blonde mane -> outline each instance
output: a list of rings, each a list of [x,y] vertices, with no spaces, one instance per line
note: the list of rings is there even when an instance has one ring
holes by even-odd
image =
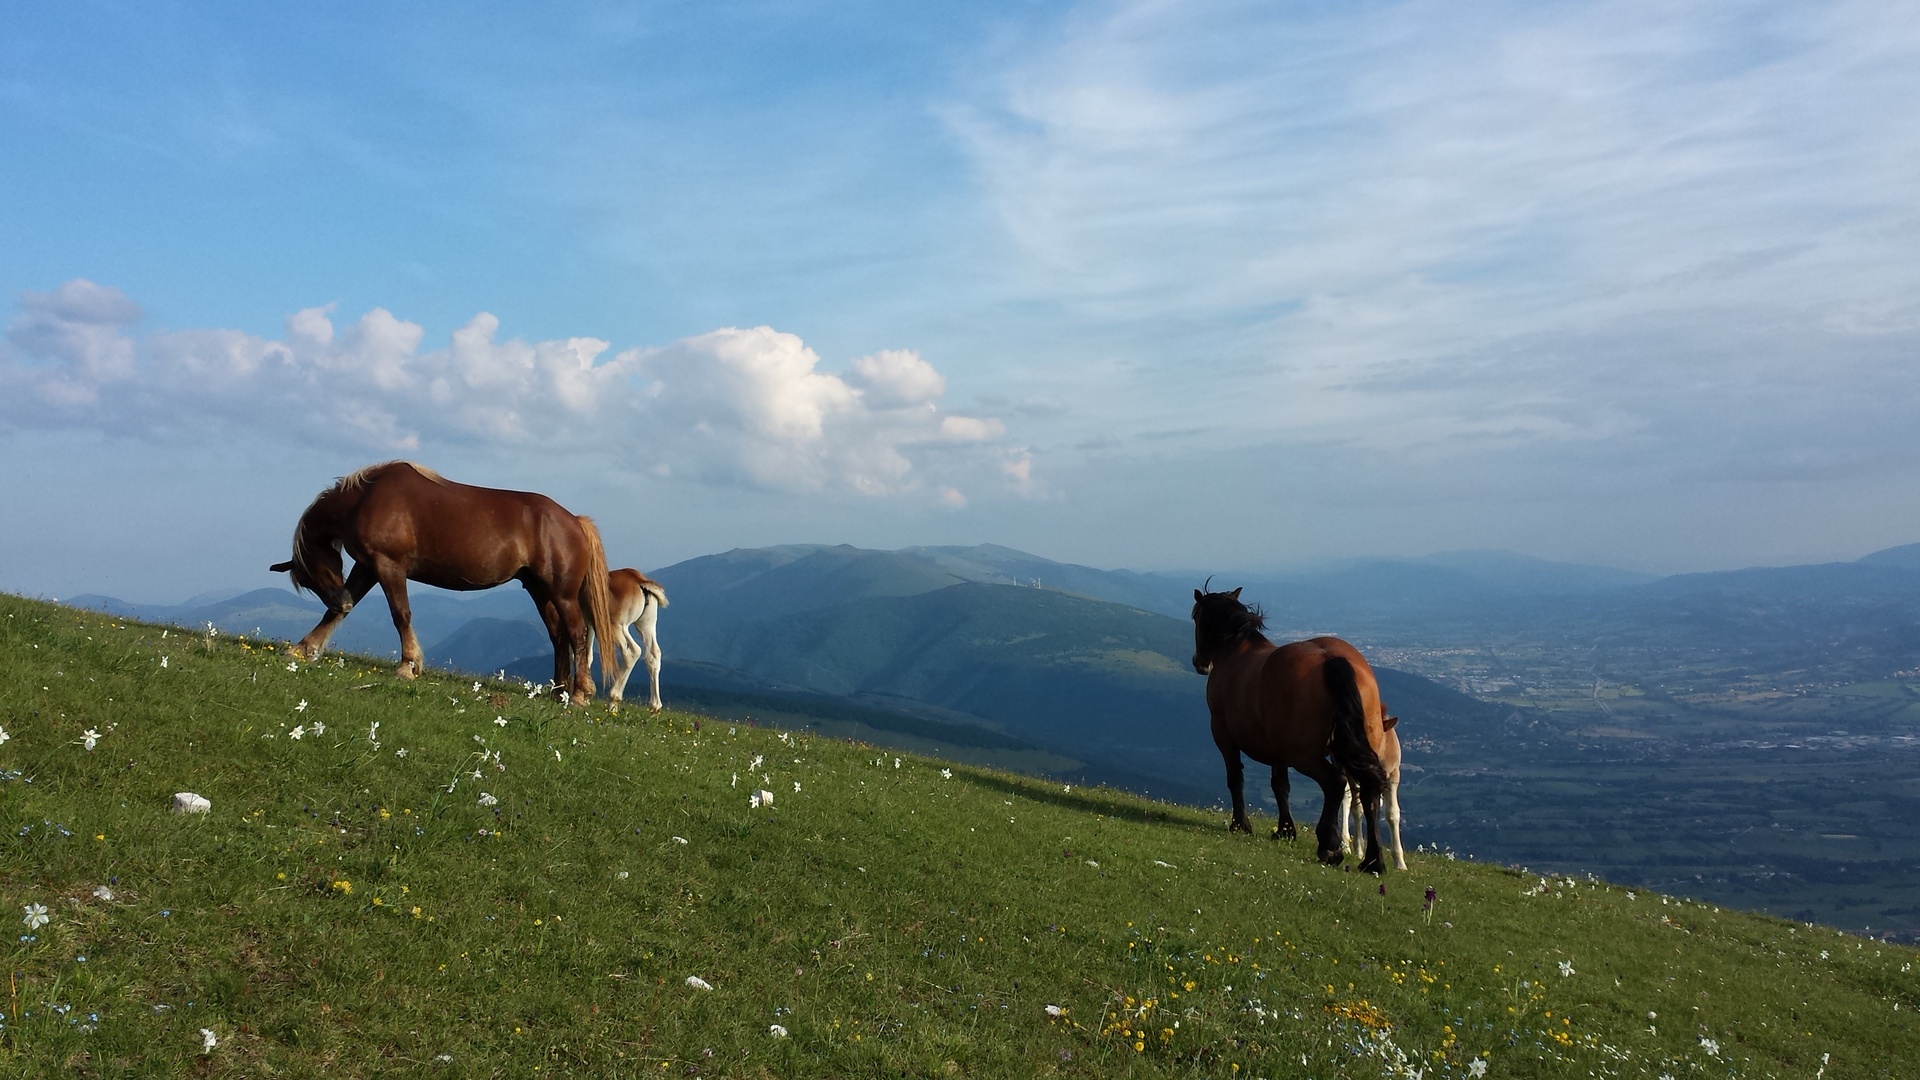
[[[450,483],[445,478],[430,468],[414,462],[396,459],[364,467],[339,478],[321,495],[350,492],[366,485],[379,473],[394,466],[405,465],[424,478],[439,484]]]
[[[308,516],[328,497],[352,492],[368,485],[382,472],[394,466],[405,465],[427,480],[444,485],[451,483],[433,470],[418,463],[397,459],[367,466],[340,477],[330,486],[319,494],[297,523],[293,543],[292,561],[296,572],[293,579],[297,590],[300,586],[300,581],[313,581],[313,571],[306,535]],[[333,546],[340,547],[339,542],[335,541]]]

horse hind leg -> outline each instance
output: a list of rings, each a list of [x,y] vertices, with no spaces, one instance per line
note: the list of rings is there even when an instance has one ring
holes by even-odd
[[[1289,796],[1289,781],[1286,764],[1274,765],[1272,779],[1272,789],[1276,801],[1278,820],[1272,835],[1274,839],[1296,840],[1298,834],[1296,824],[1290,815]]]
[[[1323,759],[1300,769],[1320,786],[1323,796],[1323,806],[1315,828],[1318,858],[1328,865],[1339,865],[1345,858],[1336,830],[1340,804],[1345,800],[1345,778],[1330,762]]]
[[[555,596],[555,603],[564,640],[556,640],[556,682],[564,684],[571,679],[570,702],[583,705],[592,699],[594,692],[590,662],[591,638],[586,618],[579,602],[571,596]]]
[[[663,705],[660,693],[660,675],[662,664],[662,653],[658,643],[656,624],[656,606],[650,602],[646,613],[641,620],[642,639],[645,651],[645,660],[649,673],[649,706],[655,712],[661,711]]]
[[[1379,810],[1382,799],[1379,792],[1375,792],[1373,799],[1362,803],[1362,817],[1364,824],[1364,846],[1361,850],[1362,856],[1359,868],[1363,873],[1384,874],[1385,867],[1379,833]]]

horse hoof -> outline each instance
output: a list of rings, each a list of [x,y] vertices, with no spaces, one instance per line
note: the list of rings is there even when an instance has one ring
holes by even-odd
[[[408,680],[416,679],[420,673],[419,667],[416,663],[410,661],[401,663],[396,670],[397,677]]]
[[[1343,853],[1337,849],[1323,850],[1319,853],[1320,862],[1330,866],[1338,866],[1343,862],[1345,857]]]
[[[1253,831],[1249,823],[1242,821],[1235,821],[1230,824],[1229,829],[1230,833],[1241,832],[1251,834]]]
[[[1385,868],[1383,861],[1377,858],[1369,858],[1361,863],[1359,868],[1361,872],[1380,876],[1384,874]]]

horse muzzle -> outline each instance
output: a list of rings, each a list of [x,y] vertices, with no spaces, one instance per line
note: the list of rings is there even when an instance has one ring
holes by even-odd
[[[1203,676],[1210,675],[1213,664],[1210,662],[1203,662],[1198,656],[1194,656],[1191,662],[1195,671]]]

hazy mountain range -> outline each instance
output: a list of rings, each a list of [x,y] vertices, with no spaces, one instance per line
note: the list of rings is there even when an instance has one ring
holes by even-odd
[[[1408,842],[1440,842],[1503,861],[1585,868],[1720,899],[1878,929],[1920,930],[1920,846],[1900,823],[1920,815],[1920,543],[1840,563],[1664,577],[1487,552],[1348,561],[1283,573],[1213,575],[1213,588],[1239,587],[1266,610],[1276,640],[1338,632],[1370,654],[1408,746]],[[748,717],[1084,782],[1109,782],[1204,806],[1224,797],[1222,767],[1207,732],[1201,678],[1190,670],[1192,591],[1207,574],[1110,571],[1059,563],[995,545],[874,551],[842,546],[794,545],[717,553],[653,571],[673,600],[660,619],[668,704],[738,719]],[[462,595],[416,587],[412,609],[430,664],[544,680],[552,673],[547,639],[521,589]],[[271,589],[159,608],[85,595],[70,603],[154,620],[290,639],[306,632],[321,613],[313,598]],[[398,648],[384,604],[371,595],[342,626],[336,647],[381,656]],[[1311,813],[1312,792],[1295,784],[1295,814]],[[1266,796],[1264,770],[1253,770],[1249,797]]]

